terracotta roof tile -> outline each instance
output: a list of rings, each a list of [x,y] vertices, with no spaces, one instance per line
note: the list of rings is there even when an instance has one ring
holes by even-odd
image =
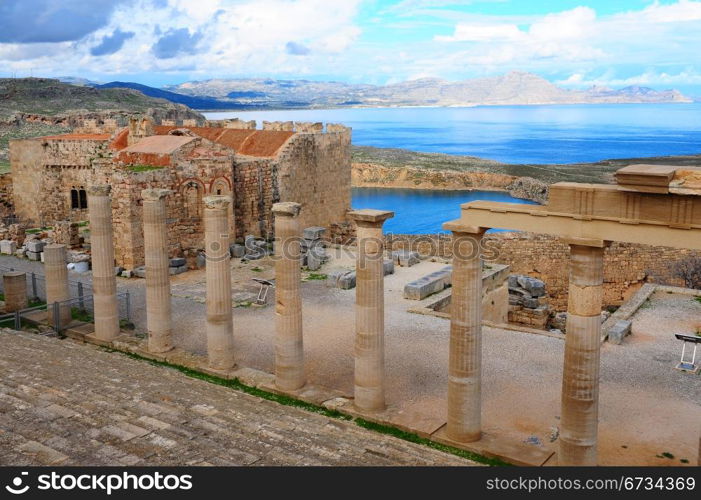
[[[276,131],[220,128],[214,127],[187,127],[165,126],[155,126],[154,131],[160,135],[166,135],[171,131],[180,128],[186,128],[199,136],[232,149],[237,153],[244,155],[260,157],[271,157],[276,155],[278,151],[294,133],[289,131]]]

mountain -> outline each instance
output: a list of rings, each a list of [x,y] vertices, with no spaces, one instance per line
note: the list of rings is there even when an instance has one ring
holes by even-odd
[[[632,86],[617,90],[597,86],[586,90],[570,90],[562,88],[535,74],[514,71],[501,76],[471,79],[455,82],[434,78],[426,78],[382,86],[301,80],[237,79],[217,79],[190,82],[164,87],[168,91],[193,97],[208,96],[231,109],[260,108],[308,108],[362,106],[452,106],[624,103],[693,102],[675,89],[659,91],[645,87]]]
[[[160,99],[164,99],[171,102],[184,105],[196,109],[228,109],[232,106],[215,98],[207,96],[192,96],[160,89],[132,82],[123,82],[115,81],[104,84],[94,84],[93,87],[101,89],[110,89],[119,88],[136,90],[147,96]]]
[[[95,88],[86,84],[81,86],[63,83],[56,79],[33,78],[0,79],[0,170],[8,164],[8,145],[10,140],[56,134],[67,133],[81,124],[84,119],[94,119],[115,118],[124,123],[127,116],[136,113],[148,114],[159,120],[167,118],[176,120],[189,119],[205,120],[202,115],[181,104],[176,104],[167,100],[147,96],[136,90],[125,88]]]
[[[100,82],[93,81],[85,78],[69,76],[61,76],[55,78],[63,83],[74,85],[83,86],[95,86],[100,84]]]
[[[80,86],[63,83],[55,79],[39,78],[23,78],[21,79],[0,79],[0,119],[15,113],[34,114],[45,116],[68,115],[78,113],[94,112],[147,113],[164,117],[171,116],[181,118],[203,118],[200,114],[180,104],[147,96],[136,90],[123,88],[97,88],[90,86]]]

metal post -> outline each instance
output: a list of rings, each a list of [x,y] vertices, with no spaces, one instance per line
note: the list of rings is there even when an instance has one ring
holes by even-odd
[[[125,298],[126,314],[126,318],[129,323],[130,321],[130,294],[128,290],[126,293],[125,291]]]
[[[53,322],[54,326],[54,330],[59,334],[62,329],[63,325],[61,325],[60,310],[60,303],[55,301],[52,305]]]
[[[79,302],[79,307],[81,310],[85,310],[84,297],[83,283],[78,281],[77,286],[77,290]]]
[[[37,290],[37,284],[36,275],[33,271],[31,274],[32,293],[35,300],[38,300],[39,298]]]
[[[14,316],[15,330],[20,330],[21,328],[21,317],[19,309],[18,311],[15,311]]]

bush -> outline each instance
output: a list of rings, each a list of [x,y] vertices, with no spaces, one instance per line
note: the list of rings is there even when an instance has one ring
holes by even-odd
[[[701,257],[691,257],[686,257],[674,263],[671,268],[673,276],[683,280],[687,288],[696,289],[701,289]]]

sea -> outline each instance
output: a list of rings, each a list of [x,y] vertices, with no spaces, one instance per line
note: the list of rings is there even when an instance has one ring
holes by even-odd
[[[612,159],[675,155],[701,154],[701,103],[672,103],[666,104],[623,104],[459,107],[443,108],[422,107],[400,108],[359,108],[205,113],[208,119],[240,118],[244,120],[273,121],[307,121],[344,124],[353,128],[352,141],[355,145],[474,156],[515,164],[557,164],[594,162]],[[437,191],[355,188],[353,192],[353,207],[394,209],[397,216],[386,224],[386,231],[411,234],[441,231],[442,223],[459,215],[459,203],[475,200],[522,202],[506,194],[486,191],[443,192]]]

